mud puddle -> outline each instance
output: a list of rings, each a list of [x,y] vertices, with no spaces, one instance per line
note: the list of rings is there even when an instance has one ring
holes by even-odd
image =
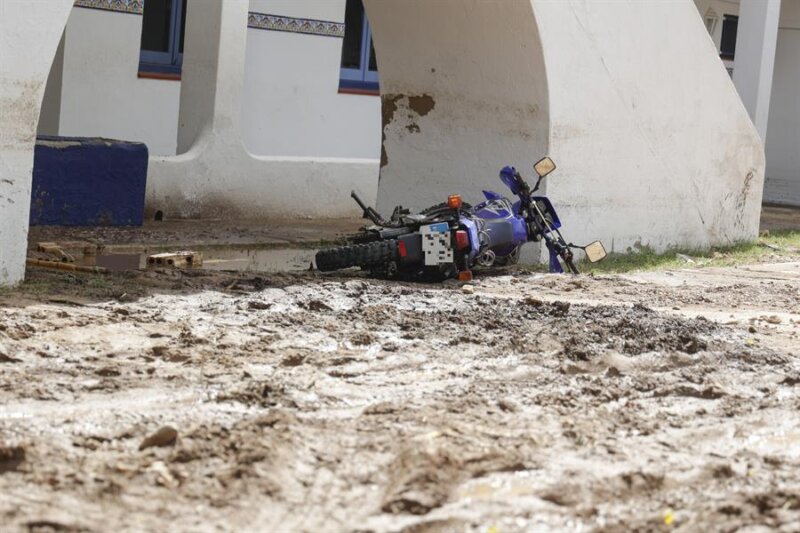
[[[217,271],[232,271],[269,273],[286,272],[298,272],[310,269],[314,262],[314,257],[316,250],[309,248],[275,248],[221,247],[205,248],[199,247],[191,250],[203,253],[202,269]],[[93,255],[85,254],[77,262],[84,266],[93,266],[102,267],[114,272],[130,270],[145,270],[148,266],[147,256],[153,253],[171,252],[176,250],[159,250],[158,252],[150,251],[146,253],[117,253]]]
[[[231,270],[253,272],[292,272],[309,270],[313,263],[316,250],[292,248],[280,249],[244,249],[216,249],[204,252],[204,261],[203,268],[211,270]]]

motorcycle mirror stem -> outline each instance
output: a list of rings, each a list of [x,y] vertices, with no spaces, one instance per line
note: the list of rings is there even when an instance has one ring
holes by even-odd
[[[583,246],[576,245],[572,243],[567,244],[568,248],[582,249],[586,254],[587,260],[591,263],[595,263],[600,261],[607,257],[607,253],[601,241],[595,241],[587,245]]]
[[[539,188],[541,183],[544,178],[544,176],[539,176],[535,185],[531,192],[531,193],[536,192]]]
[[[545,177],[551,173],[557,168],[555,163],[549,156],[545,156],[534,164],[534,171],[538,174],[538,179],[533,190],[534,193],[539,187],[541,182]]]

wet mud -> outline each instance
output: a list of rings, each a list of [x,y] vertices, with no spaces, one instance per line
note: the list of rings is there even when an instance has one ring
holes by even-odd
[[[471,294],[454,284],[428,286],[368,280],[352,276],[306,276],[242,279],[240,285],[216,278],[189,277],[190,288],[174,282],[131,300],[117,298],[68,304],[26,301],[0,307],[0,522],[11,531],[187,530],[198,531],[600,531],[735,530],[754,526],[794,532],[800,528],[800,367],[797,356],[800,303],[794,267],[763,266],[747,272],[736,269],[635,276],[571,277],[517,273],[478,280]]]

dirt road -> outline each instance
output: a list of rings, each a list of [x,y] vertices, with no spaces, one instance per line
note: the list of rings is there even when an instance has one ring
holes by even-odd
[[[800,263],[617,276],[577,277],[525,274],[481,278],[470,295],[457,286],[400,285],[354,278],[300,276],[277,283],[267,278],[254,292],[193,291],[149,296],[134,302],[8,305],[0,309],[0,530],[27,531],[441,531],[640,530],[721,531],[800,530]]]

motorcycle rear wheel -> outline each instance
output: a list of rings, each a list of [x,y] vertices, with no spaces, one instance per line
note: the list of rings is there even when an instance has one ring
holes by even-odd
[[[317,269],[324,272],[332,271],[354,267],[358,267],[366,269],[383,267],[397,261],[399,257],[398,242],[395,238],[387,240],[339,247],[318,251],[315,257]]]

